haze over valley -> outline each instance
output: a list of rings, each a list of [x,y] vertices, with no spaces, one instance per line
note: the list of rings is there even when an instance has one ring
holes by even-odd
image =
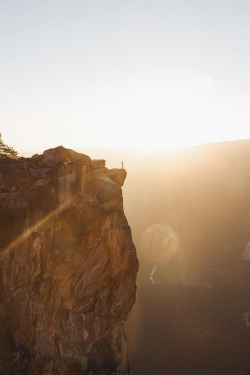
[[[0,357],[0,375],[250,375],[250,70],[250,2],[246,0],[132,0],[53,1],[1,0],[0,5]]]
[[[105,157],[108,166],[119,166],[123,162],[128,174],[123,190],[125,213],[132,230],[132,237],[136,247],[140,265],[137,280],[137,298],[126,328],[129,352],[131,374],[137,375],[157,373],[162,374],[246,374],[250,367],[249,349],[250,273],[249,231],[250,227],[250,171],[249,167],[250,153],[250,140],[243,140],[210,144],[158,153],[132,149],[96,149],[80,150],[94,158]]]

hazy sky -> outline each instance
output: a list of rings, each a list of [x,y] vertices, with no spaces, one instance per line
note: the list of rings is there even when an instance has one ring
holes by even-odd
[[[0,128],[4,141],[19,150],[41,150],[59,145],[72,148],[95,147],[169,147],[229,139],[250,138],[250,0],[112,0],[0,0]]]

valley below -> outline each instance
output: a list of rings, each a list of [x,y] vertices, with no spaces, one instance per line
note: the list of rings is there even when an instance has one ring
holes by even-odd
[[[131,226],[140,264],[137,282],[137,300],[127,326],[128,343],[130,351],[131,375],[149,375],[155,373],[160,375],[207,374],[247,375],[250,370],[250,334],[248,316],[250,308],[250,268],[248,243],[250,238],[250,141],[237,141],[214,144],[209,144],[172,152],[138,158],[133,169],[129,167],[129,176],[124,194],[125,200],[125,211]]]

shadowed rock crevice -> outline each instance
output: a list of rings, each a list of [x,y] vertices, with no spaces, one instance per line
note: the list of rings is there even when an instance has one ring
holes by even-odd
[[[87,156],[64,148],[60,146],[28,159],[0,163],[0,209],[0,284],[1,288],[0,301],[0,373],[9,374],[15,373],[28,375],[121,374],[128,374],[127,349],[124,333],[124,325],[135,300],[135,283],[138,266],[135,249],[131,236],[131,232],[123,211],[123,201],[121,188],[126,178],[126,170],[110,170],[105,167],[105,160],[92,160]]]

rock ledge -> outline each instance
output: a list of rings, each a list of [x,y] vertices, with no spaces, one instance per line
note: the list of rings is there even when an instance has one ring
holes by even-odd
[[[123,211],[122,186],[126,177],[126,171],[119,169],[106,169],[104,160],[92,160],[87,156],[60,146],[29,158],[0,164],[0,284],[0,373],[7,375],[13,374],[34,375],[128,374],[127,352],[124,325],[135,300],[135,285],[138,263],[130,229]]]

